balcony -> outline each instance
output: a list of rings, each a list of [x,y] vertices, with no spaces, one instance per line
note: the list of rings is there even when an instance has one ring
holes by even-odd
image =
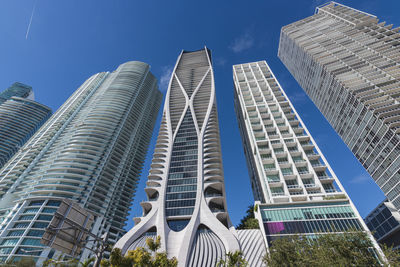
[[[277,179],[273,179],[272,181],[272,179],[268,179],[268,184],[276,184],[281,183],[281,180]]]
[[[317,177],[321,180],[333,180],[333,177],[327,176],[329,175],[325,175],[323,176],[319,176]]]
[[[224,209],[215,208],[211,208],[211,211],[214,213],[226,212],[225,211]]]
[[[272,193],[270,194],[274,197],[279,196],[285,196],[285,193],[283,192],[280,192],[276,193]]]
[[[303,191],[290,191],[290,193],[289,191],[290,195],[303,195],[304,194]]]
[[[287,164],[290,162],[286,159],[281,159],[281,161],[279,157],[278,159],[278,164],[282,165],[283,164]]]
[[[312,188],[319,187],[315,184],[305,184],[303,185],[307,188]]]
[[[328,188],[330,189],[325,189],[325,192],[328,193],[333,193],[338,192],[333,188]]]
[[[222,193],[208,193],[203,196],[207,197],[222,197],[223,196]]]

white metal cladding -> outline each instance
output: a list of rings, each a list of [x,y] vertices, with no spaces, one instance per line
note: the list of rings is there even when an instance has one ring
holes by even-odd
[[[96,215],[96,221],[92,231],[99,234],[109,232],[111,242],[115,242],[125,233],[123,229],[145,156],[161,101],[162,96],[157,87],[157,80],[150,72],[147,63],[132,61],[120,65],[117,70],[111,73],[100,73],[92,76],[72,95],[0,172],[0,183],[1,191],[0,210],[2,217],[0,240],[0,258],[4,259],[25,254],[39,257],[38,266],[48,255],[50,250],[35,243],[41,236],[42,231],[49,219],[44,213],[48,213],[47,202],[69,197]],[[1,253],[3,248],[12,243],[7,241],[13,234],[16,241],[10,253]],[[32,248],[43,252],[34,254],[22,252]],[[18,224],[26,220],[25,214],[29,214],[30,222],[26,225]],[[89,250],[82,253],[82,259],[88,256]],[[28,235],[32,235],[34,229],[36,234],[26,242]],[[38,205],[39,209],[33,209]]]
[[[162,120],[145,191],[148,197],[148,201],[142,202],[143,214],[141,218],[135,218],[136,225],[123,237],[115,244],[125,253],[130,249],[131,245],[156,226],[157,235],[161,236],[162,250],[167,251],[169,257],[176,256],[180,266],[185,266],[199,262],[193,261],[197,254],[213,258],[218,257],[226,252],[239,250],[239,244],[227,212],[222,164],[213,72],[211,62],[210,51],[206,48],[201,50],[192,52],[183,51],[178,58],[176,65],[171,77],[165,103]],[[213,246],[204,246],[204,238],[225,252],[213,252]]]
[[[330,3],[318,8],[316,14],[283,27],[281,31],[278,55],[288,69],[357,158],[396,207],[400,210],[400,105],[399,101],[400,77],[400,28],[395,28],[380,21],[374,16],[334,2]]]
[[[237,230],[238,236],[243,254],[249,266],[254,267],[259,267],[264,266],[262,260],[265,255],[266,251],[264,243],[264,239],[262,233],[259,229],[247,229],[245,230]]]

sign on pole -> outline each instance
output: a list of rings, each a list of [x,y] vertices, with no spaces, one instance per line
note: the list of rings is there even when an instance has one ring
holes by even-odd
[[[41,239],[41,243],[54,249],[59,250],[73,257],[77,255],[81,252],[81,249],[85,247],[87,237],[90,235],[90,230],[94,222],[94,216],[76,203],[68,199],[64,199],[61,203],[53,218]]]

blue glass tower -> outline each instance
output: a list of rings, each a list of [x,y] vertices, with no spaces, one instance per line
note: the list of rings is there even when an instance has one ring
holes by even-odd
[[[37,102],[33,101],[33,94],[32,87],[21,83],[16,82],[0,94],[0,168],[2,168],[7,162],[29,139],[51,115],[51,109]]]

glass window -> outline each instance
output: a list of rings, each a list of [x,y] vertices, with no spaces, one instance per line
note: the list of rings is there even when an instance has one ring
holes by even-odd
[[[36,222],[33,224],[33,228],[46,228],[48,226],[49,222]]]
[[[32,220],[34,217],[34,215],[23,215],[19,217],[19,220]]]
[[[10,254],[13,249],[13,247],[2,247],[4,248],[0,248],[0,254]]]
[[[32,202],[28,205],[31,206],[40,206],[45,202],[42,200],[39,200],[35,201],[30,201]]]
[[[171,230],[178,231],[180,231],[184,229],[189,222],[189,220],[167,220],[167,222]]]
[[[29,223],[18,223],[14,224],[13,228],[25,228],[29,226]]]
[[[289,175],[293,174],[293,172],[291,168],[282,168],[281,170],[283,175]]]
[[[49,200],[46,205],[49,206],[59,206],[61,203],[61,201],[51,200]]]
[[[16,245],[19,239],[17,238],[14,238],[10,239],[4,239],[1,244],[1,245],[10,246]]]
[[[41,211],[44,213],[55,213],[57,209],[51,208],[45,208]]]
[[[13,230],[15,231],[11,231],[6,235],[9,236],[22,236],[24,232],[24,230]]]
[[[39,208],[29,208],[25,209],[23,213],[25,214],[28,213],[35,213],[39,211]]]
[[[45,233],[44,232],[43,230],[30,230],[27,235],[28,236],[43,237],[41,236]]]
[[[22,243],[20,244],[24,245],[39,246],[44,246],[44,245],[40,243],[40,239],[26,238],[22,241]]]

